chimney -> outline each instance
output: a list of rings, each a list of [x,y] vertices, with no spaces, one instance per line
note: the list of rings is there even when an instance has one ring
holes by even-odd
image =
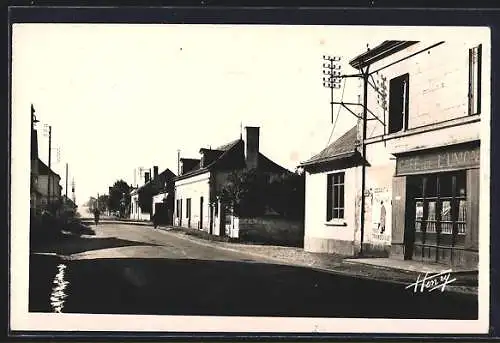
[[[150,179],[150,172],[145,172],[145,183],[147,183]]]
[[[245,127],[246,132],[245,151],[245,155],[246,165],[248,169],[254,169],[258,167],[259,151],[259,135],[260,127]]]
[[[154,166],[153,169],[154,170],[153,175],[153,179],[156,180],[158,179],[158,166]]]

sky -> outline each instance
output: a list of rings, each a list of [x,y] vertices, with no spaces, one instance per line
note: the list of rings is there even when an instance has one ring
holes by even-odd
[[[177,170],[177,149],[181,150],[181,157],[198,158],[201,147],[215,147],[240,137],[240,126],[260,126],[260,149],[263,154],[290,170],[325,148],[332,133],[330,91],[322,86],[322,55],[341,56],[342,71],[346,73],[356,72],[347,64],[352,58],[387,39],[404,39],[405,30],[379,28],[371,30],[361,27],[315,26],[181,25],[34,24],[16,24],[13,29],[12,62],[12,115],[29,121],[30,103],[34,105],[39,122],[39,156],[46,163],[48,159],[48,138],[43,136],[43,124],[52,125],[52,169],[59,173],[64,192],[66,162],[68,166],[70,183],[74,178],[77,204],[83,204],[91,196],[106,193],[115,180],[122,179],[129,183],[134,183],[134,169],[140,167]],[[337,138],[355,125],[355,117],[342,109],[331,140]],[[356,101],[360,90],[357,79],[347,79],[344,101]],[[339,100],[341,92],[336,91],[334,99]],[[60,161],[56,156],[60,147]]]

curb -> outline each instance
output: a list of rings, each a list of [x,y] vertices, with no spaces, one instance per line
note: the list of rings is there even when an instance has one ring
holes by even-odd
[[[152,226],[154,225],[150,222],[146,222],[132,221],[128,222],[124,221],[120,221],[104,220],[105,221],[100,220],[98,224],[98,225],[103,224],[101,225],[112,224],[120,224],[129,225],[148,226]],[[82,222],[86,221],[91,222],[91,224],[95,226],[93,220],[82,220]]]
[[[202,240],[190,237],[186,234],[177,235],[173,233],[169,233],[170,229],[155,229],[185,240],[187,240],[200,245],[243,254],[259,258],[265,260],[279,262],[279,264],[283,265],[306,268],[327,273],[336,275],[349,276],[369,280],[396,284],[404,286],[408,286],[408,283],[396,280],[386,279],[377,277],[373,277],[364,275],[320,267],[311,266],[306,264],[294,263],[289,262],[289,261],[255,253],[249,252],[227,247],[221,246],[217,244],[206,243]],[[471,295],[477,295],[477,291],[473,292],[455,288],[451,285],[448,289],[449,292]],[[355,262],[346,262],[355,265]],[[386,270],[394,270],[390,268],[386,268]],[[370,267],[376,268],[376,266],[372,266]],[[340,262],[344,264],[344,261]]]

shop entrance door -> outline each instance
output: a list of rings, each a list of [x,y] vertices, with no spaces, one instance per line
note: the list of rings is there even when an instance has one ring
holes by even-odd
[[[408,177],[407,189],[408,201],[407,214],[414,219],[409,221],[408,229],[409,239],[405,241],[408,252],[411,252],[413,260],[450,264],[453,260],[453,252],[456,247],[464,247],[465,242],[467,205],[466,182],[466,171],[458,171],[459,172],[438,173]]]

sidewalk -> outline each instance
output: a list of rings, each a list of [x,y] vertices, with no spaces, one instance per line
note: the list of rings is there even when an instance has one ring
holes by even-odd
[[[385,258],[352,258],[337,254],[315,253],[306,252],[302,248],[236,243],[205,239],[196,237],[176,228],[161,228],[158,230],[164,230],[170,234],[204,245],[214,246],[218,248],[238,252],[242,252],[263,260],[271,260],[277,263],[311,268],[332,273],[396,283],[406,286],[416,282],[419,275],[424,276],[426,272],[439,273],[449,269],[447,266],[425,264],[413,261],[401,261]],[[454,270],[452,276],[457,280],[446,287],[446,291],[473,294],[477,294],[477,271],[467,270]]]

